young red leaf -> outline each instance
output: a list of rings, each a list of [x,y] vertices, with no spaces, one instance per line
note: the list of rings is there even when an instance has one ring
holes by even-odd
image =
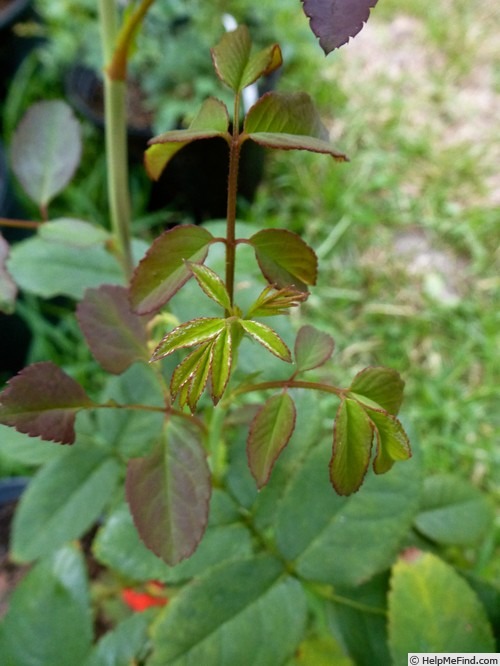
[[[299,331],[296,338],[294,350],[295,360],[297,368],[297,372],[301,372],[313,369],[322,365],[330,359],[334,349],[334,340],[329,334],[322,332],[310,325],[304,325]]]
[[[225,329],[217,336],[212,345],[211,372],[211,383],[213,404],[217,404],[225,391],[226,386],[230,376],[232,361],[232,330],[230,325],[226,325]]]
[[[259,489],[267,484],[273,467],[279,455],[288,443],[295,427],[296,413],[294,402],[287,392],[272,397],[263,405],[254,418],[251,425],[247,442],[247,453],[250,470],[255,479]]]
[[[369,464],[373,438],[373,425],[362,407],[354,400],[346,399],[341,402],[336,415],[334,426],[334,433],[332,457],[330,463],[330,474],[331,482],[338,494],[343,495],[349,495],[358,490],[362,483]]]
[[[139,314],[146,314],[160,309],[188,280],[193,275],[185,261],[203,264],[208,252],[208,248],[213,237],[207,230],[202,227],[191,225],[181,225],[165,232],[154,241],[149,250],[136,269],[132,278],[130,289],[130,298],[133,309]]]
[[[171,130],[149,140],[149,147],[145,153],[145,167],[150,179],[157,180],[169,162],[178,151],[193,141],[218,137],[222,137],[229,141],[231,137],[228,135],[229,119],[227,109],[221,101],[214,98],[207,98],[187,130]]]
[[[376,474],[382,474],[390,470],[395,462],[407,460],[411,457],[411,451],[408,437],[399,420],[395,417],[385,412],[373,410],[366,408],[366,412],[372,422],[375,426],[375,434],[377,446],[376,453],[373,463],[373,468]]]
[[[252,236],[249,241],[255,251],[256,257],[262,272],[267,281],[279,288],[293,287],[301,291],[307,291],[307,285],[315,285],[317,276],[317,258],[312,248],[295,233],[282,229],[263,229]]]
[[[272,353],[282,360],[287,362],[291,362],[291,353],[287,346],[275,331],[269,327],[259,322],[248,320],[239,320],[238,322],[241,326],[249,335]]]
[[[328,154],[338,161],[347,161],[347,157],[338,151],[329,143],[328,134],[310,97],[305,93],[286,93],[270,92],[262,96],[249,111],[245,119],[242,141],[248,138],[261,145],[272,148],[288,150],[296,149]]]
[[[12,141],[12,163],[13,169],[24,189],[33,201],[43,208],[69,183],[79,163],[81,155],[81,143],[80,126],[72,110],[65,102],[58,100],[38,102],[29,108],[15,131]]]
[[[29,366],[10,380],[7,386],[0,394],[0,423],[13,427],[20,432],[33,436],[39,436],[44,440],[58,442],[65,444],[73,444],[75,440],[74,422],[77,411],[94,407],[93,403],[79,384],[51,362],[41,362]]]
[[[247,318],[267,316],[273,316],[283,314],[288,314],[290,307],[296,307],[307,299],[308,293],[294,289],[292,286],[277,290],[272,286],[268,284],[251,306],[247,314]]]
[[[9,253],[9,245],[0,233],[0,311],[11,315],[15,309],[15,304],[17,293],[17,287],[7,270],[5,263]]]
[[[239,26],[236,30],[225,33],[217,46],[211,50],[214,67],[219,78],[235,92],[238,93],[262,76],[270,73],[278,68],[282,63],[281,51],[277,43],[267,47],[255,54],[251,55],[252,43],[247,26]]]
[[[97,289],[88,289],[77,308],[77,318],[81,329],[94,356],[106,371],[120,375],[134,362],[140,360],[148,361],[150,356],[147,344],[147,337],[144,319],[132,312],[129,301],[128,292],[124,287],[107,285],[103,285]]]
[[[223,318],[201,318],[186,322],[178,326],[165,336],[155,350],[150,361],[156,361],[169,355],[182,348],[198,345],[215,337],[224,329],[227,321]]]
[[[397,415],[401,405],[403,397],[404,382],[396,371],[383,367],[368,367],[356,375],[349,388],[349,392],[355,394],[356,399],[361,398],[361,403],[363,396],[391,414]]]
[[[193,553],[202,537],[208,521],[209,500],[211,492],[210,475],[198,429],[191,423],[177,419],[168,421],[161,441],[150,456],[130,461],[128,467],[126,485],[127,500],[139,535],[149,549],[168,564],[173,566]]]
[[[214,271],[203,265],[188,263],[190,269],[194,275],[200,287],[206,295],[217,303],[226,310],[231,310],[231,305],[230,298],[224,283],[218,275]]]
[[[312,31],[319,39],[320,44],[326,54],[348,42],[350,38],[355,36],[362,29],[370,14],[370,9],[376,5],[377,0],[302,0],[304,12],[310,19],[310,26]]]

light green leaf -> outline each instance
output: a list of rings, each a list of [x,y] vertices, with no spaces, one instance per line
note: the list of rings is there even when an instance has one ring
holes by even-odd
[[[103,449],[74,447],[61,455],[47,465],[33,478],[22,498],[14,519],[12,539],[12,555],[15,560],[25,562],[47,555],[69,541],[78,538],[96,521],[116,487],[120,472],[120,467],[116,459]]]
[[[282,229],[263,229],[252,236],[249,240],[255,251],[256,257],[262,272],[267,281],[279,288],[293,287],[302,291],[307,291],[307,285],[315,285],[317,276],[317,259],[313,249],[295,233]]]
[[[138,314],[145,314],[159,309],[188,281],[192,274],[185,262],[190,261],[194,263],[203,263],[207,255],[209,245],[213,238],[211,234],[202,227],[191,225],[181,225],[165,232],[155,240],[133,274],[130,287],[130,297],[132,306]]]
[[[229,119],[227,109],[221,101],[214,98],[209,98],[204,101],[197,115],[186,130],[172,130],[155,137],[149,141],[149,147],[145,153],[145,167],[151,179],[157,180],[169,162],[178,151],[193,141],[218,137],[222,137],[229,141],[230,137],[228,133]]]
[[[297,368],[297,372],[302,372],[316,368],[327,362],[330,358],[334,349],[334,340],[330,335],[319,330],[310,325],[305,325],[300,328],[297,335],[294,348],[294,355]]]
[[[198,363],[198,365],[189,383],[189,390],[187,394],[187,403],[192,413],[196,411],[196,406],[206,385],[211,368],[213,344],[210,344],[201,357]],[[182,408],[185,404],[181,399],[180,404]]]
[[[219,276],[211,269],[203,265],[199,265],[188,262],[188,266],[194,275],[200,287],[206,295],[226,310],[231,310],[231,301],[225,285]]]
[[[4,459],[12,463],[30,466],[37,466],[46,463],[55,458],[65,451],[63,448],[38,438],[31,437],[21,433],[17,432],[14,428],[6,426],[0,424],[0,460]]]
[[[200,318],[183,323],[171,331],[164,337],[155,350],[151,358],[152,361],[156,361],[169,355],[182,348],[194,346],[215,338],[226,327],[226,320],[223,318]]]
[[[7,614],[0,626],[0,652],[2,666],[56,666],[73,666],[83,663],[91,648],[92,634],[92,619],[87,579],[82,555],[75,547],[64,547],[36,565],[19,584],[12,596]]]
[[[401,423],[396,417],[391,415],[386,412],[378,411],[366,408],[366,412],[375,426],[375,437],[377,445],[377,449],[373,465],[374,471],[378,474],[382,474],[390,470],[395,462],[408,460],[411,456],[411,451],[408,437]]]
[[[103,245],[110,237],[110,233],[102,227],[78,219],[70,218],[61,218],[47,222],[40,226],[38,231],[40,238],[48,242],[52,242],[79,247],[90,247],[94,245]]]
[[[190,381],[197,370],[201,361],[208,349],[209,354],[212,346],[212,341],[210,340],[204,343],[203,343],[189,354],[185,358],[175,369],[172,375],[170,387],[171,393],[175,397],[183,386]]]
[[[370,420],[361,406],[353,400],[346,399],[341,402],[335,419],[332,457],[330,463],[330,477],[335,490],[341,495],[348,495],[358,490],[363,481],[369,464],[372,445],[374,428]]]
[[[236,30],[225,33],[217,46],[212,49],[212,56],[216,72],[219,78],[235,92],[238,93],[262,76],[270,73],[279,67],[282,63],[282,58],[279,46],[274,44],[251,56],[252,43],[247,26],[239,26]]]
[[[349,391],[356,394],[356,399],[368,398],[367,405],[372,401],[391,414],[397,415],[399,411],[403,397],[404,383],[399,374],[395,371],[389,368],[381,367],[368,367],[356,375],[351,384]]]
[[[270,398],[258,411],[251,424],[247,444],[248,463],[259,489],[267,483],[274,465],[279,455],[288,443],[295,427],[296,413],[294,402],[288,393],[281,393]]]
[[[415,520],[415,528],[425,536],[440,544],[452,545],[471,545],[479,542],[488,532],[491,528],[494,517],[493,508],[487,497],[478,489],[462,479],[451,475],[436,475],[425,478],[421,509]]]
[[[0,311],[11,315],[15,310],[15,305],[17,294],[17,287],[15,283],[6,268],[6,261],[9,254],[9,245],[0,233]]]
[[[224,392],[230,376],[232,361],[232,330],[231,325],[227,325],[215,340],[212,345],[211,372],[211,379],[212,397],[214,404],[218,403]]]
[[[41,101],[31,106],[23,117],[14,134],[11,148],[13,169],[24,189],[33,201],[43,208],[69,183],[80,161],[82,147],[80,126],[70,106],[60,100]]]
[[[273,329],[259,322],[248,320],[238,320],[238,322],[245,332],[276,356],[282,360],[287,362],[291,362],[291,355],[290,351],[283,341]]]
[[[472,590],[462,578],[447,564],[431,553],[422,554],[417,553],[409,553],[394,565],[389,596],[389,645],[394,664],[406,663],[408,653],[464,653],[495,652],[495,643],[485,610]]]
[[[268,556],[264,556],[226,562],[209,570],[183,589],[171,603],[161,619],[153,628],[153,652],[149,666],[186,666],[197,663],[206,666],[274,666],[284,663],[301,641],[305,626],[307,610],[305,595],[299,582],[284,575],[283,566],[278,560]]]
[[[296,149],[328,154],[338,161],[346,161],[347,157],[338,151],[329,143],[328,134],[310,97],[305,93],[286,93],[270,92],[261,97],[249,111],[245,119],[243,139],[248,138],[263,146],[285,150]]]
[[[150,624],[154,618],[154,612],[148,610],[135,614],[122,621],[102,637],[92,651],[88,659],[84,662],[83,666],[123,666],[136,663],[136,658],[145,653],[149,640],[148,632]]]

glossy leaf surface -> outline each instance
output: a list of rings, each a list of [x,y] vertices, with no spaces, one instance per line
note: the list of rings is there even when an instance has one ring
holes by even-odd
[[[263,487],[268,481],[273,467],[280,453],[290,440],[295,426],[296,412],[294,402],[288,393],[283,393],[269,398],[259,410],[251,423],[247,444],[247,451],[249,466],[259,488]]]
[[[69,183],[79,163],[82,149],[80,131],[80,126],[72,110],[65,102],[58,100],[51,100],[37,103],[30,107],[22,119],[13,136],[11,149],[13,170],[27,193],[33,201],[43,208]]]
[[[372,422],[375,426],[375,436],[377,448],[373,466],[375,473],[382,474],[390,470],[395,462],[408,460],[411,456],[411,451],[408,437],[401,423],[396,417],[384,412],[367,409],[366,411]]]
[[[120,472],[120,467],[116,459],[103,450],[96,447],[74,447],[44,467],[35,477],[22,497],[14,522],[12,547],[13,555],[18,561],[29,561],[49,554],[72,539],[78,538],[96,521],[116,487]]]
[[[376,5],[377,0],[302,0],[304,12],[310,19],[310,28],[319,40],[320,44],[326,54],[348,42],[350,38],[355,36],[362,29],[370,14],[370,9]]]
[[[218,275],[211,269],[203,265],[189,264],[189,268],[193,273],[200,287],[206,295],[226,310],[231,310],[231,305],[230,298],[224,283]]]
[[[328,361],[333,354],[334,346],[334,340],[329,334],[322,332],[310,325],[305,325],[300,328],[297,335],[294,348],[294,353],[297,372],[301,372],[319,367]]]
[[[39,666],[73,666],[84,663],[92,643],[92,620],[88,584],[82,554],[75,548],[65,547],[36,565],[19,584],[10,601],[10,608],[0,627],[0,652],[2,666],[18,666],[22,665]]]
[[[139,360],[148,361],[150,356],[147,344],[148,342],[144,318],[132,312],[128,296],[128,292],[124,287],[107,285],[103,285],[97,289],[90,289],[86,291],[83,300],[77,305],[77,318],[81,329],[92,353],[104,369],[112,373],[119,374],[123,372],[134,362]]]
[[[139,314],[144,314],[158,310],[184,285],[192,274],[185,262],[203,263],[207,255],[209,245],[213,236],[203,228],[191,225],[182,225],[165,232],[154,241],[149,250],[136,269],[132,277],[130,289],[130,298],[133,309]]]
[[[128,466],[126,486],[127,498],[134,521],[140,536],[148,548],[170,565],[176,564],[194,552],[206,528],[211,487],[210,474],[197,428],[191,424],[170,420],[157,447],[149,456],[131,461]]]
[[[282,564],[270,555],[231,561],[209,570],[181,591],[162,618],[155,626],[153,636],[154,651],[149,666],[178,666],[198,663],[204,666],[226,666],[259,664],[259,666],[274,666],[285,663],[300,641],[304,631],[307,611],[305,595],[298,581],[284,575]]]
[[[310,97],[305,93],[286,93],[270,92],[262,96],[249,111],[245,120],[243,138],[248,138],[261,145],[272,148],[288,150],[295,149],[328,154],[338,161],[346,161],[347,157],[338,151],[329,143],[328,134]]]
[[[253,235],[249,241],[255,251],[256,257],[262,272],[267,281],[279,288],[291,287],[303,291],[307,291],[307,285],[315,285],[317,276],[317,259],[313,250],[295,233],[282,229],[264,229]]]
[[[231,325],[227,325],[217,337],[212,346],[211,371],[211,386],[213,402],[217,404],[224,392],[230,376],[232,363],[232,330]]]
[[[169,162],[179,150],[193,141],[218,137],[230,138],[227,132],[229,125],[229,117],[225,105],[220,101],[214,98],[207,98],[187,130],[171,130],[151,139],[148,148],[145,153],[145,166],[148,174],[153,180],[157,180]]]
[[[291,353],[287,346],[275,331],[269,327],[259,322],[248,320],[239,320],[238,322],[244,330],[252,338],[258,342],[276,356],[282,360],[287,362],[291,362]]]
[[[75,417],[78,410],[92,407],[93,403],[79,384],[51,362],[40,362],[27,367],[10,380],[0,395],[0,423],[14,427],[20,432],[33,436],[39,436],[44,440],[70,444],[75,441],[75,431],[74,427]]]
[[[247,26],[239,26],[236,30],[225,33],[218,45],[212,49],[212,57],[216,72],[220,79],[234,91],[238,93],[264,75],[269,74],[278,68],[282,63],[281,51],[278,45],[274,44],[252,55],[252,43]]]
[[[473,591],[452,567],[431,553],[422,554],[417,551],[399,560],[393,568],[389,598],[389,646],[394,663],[400,663],[407,659],[408,652],[461,653],[495,652],[495,644],[490,626],[484,608]]]
[[[226,320],[223,318],[201,318],[186,322],[176,327],[164,337],[155,350],[151,360],[155,361],[167,356],[180,349],[187,347],[194,346],[215,338],[226,327]]]
[[[367,398],[378,405],[384,410],[394,415],[398,414],[403,398],[404,382],[398,373],[390,368],[382,367],[368,367],[356,375],[351,384],[349,391],[356,394],[358,398],[361,396]]]
[[[346,399],[341,402],[335,418],[333,448],[332,457],[330,463],[330,477],[335,490],[341,495],[348,495],[358,490],[362,483],[369,465],[374,429],[366,413],[360,405],[352,400]]]

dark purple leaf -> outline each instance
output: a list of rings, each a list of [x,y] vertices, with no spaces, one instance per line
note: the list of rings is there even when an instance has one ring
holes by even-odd
[[[309,18],[311,30],[319,39],[320,45],[327,54],[346,43],[362,29],[370,14],[370,9],[376,5],[377,0],[302,0],[304,11]]]
[[[151,455],[129,462],[126,485],[127,498],[136,527],[146,546],[170,565],[174,565],[192,554],[203,536],[208,520],[209,501],[211,492],[210,474],[198,429],[192,423],[170,420],[166,427],[161,441]]]
[[[45,440],[59,442],[63,444],[72,444],[75,440],[74,422],[77,411],[95,406],[79,384],[51,362],[41,362],[29,366],[9,381],[8,385],[0,394],[0,423],[14,427],[20,432],[33,436],[38,436]]]
[[[133,362],[140,360],[148,361],[150,355],[147,345],[147,337],[144,318],[132,312],[128,297],[127,289],[120,286],[104,285],[96,289],[88,289],[85,294],[77,309],[77,316],[80,327],[94,356],[104,369],[111,373],[120,374],[126,370]]]

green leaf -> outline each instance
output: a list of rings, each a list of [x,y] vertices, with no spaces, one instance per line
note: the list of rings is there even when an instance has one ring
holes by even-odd
[[[301,641],[305,626],[307,610],[305,596],[300,583],[296,580],[284,575],[283,565],[270,555],[227,562],[213,568],[182,589],[178,596],[169,605],[168,610],[153,629],[153,654],[150,660],[150,666],[184,666],[197,663],[207,666],[253,666],[274,666],[284,663]]]
[[[315,285],[317,276],[317,259],[313,250],[295,233],[282,229],[264,229],[253,235],[249,240],[255,251],[256,257],[262,272],[267,281],[279,288],[283,288],[292,286],[296,289],[307,292],[307,285]]]
[[[6,260],[9,254],[9,245],[0,233],[0,312],[11,314],[15,311],[15,305],[17,294],[17,287],[6,267]]]
[[[292,477],[280,503],[276,521],[276,540],[280,553],[288,560],[294,560],[297,573],[308,580],[346,587],[357,585],[390,566],[409,530],[418,509],[420,484],[418,457],[404,465],[397,467],[388,475],[380,476],[369,473],[359,492],[347,498],[333,492],[328,478],[327,465],[330,443],[324,442],[310,452]]]
[[[369,399],[363,403],[372,406],[370,402],[375,403],[390,414],[397,415],[402,404],[404,386],[404,382],[396,371],[383,367],[368,367],[356,375],[351,384],[349,391],[356,394],[356,398],[362,400],[363,397]]]
[[[328,334],[320,331],[314,327],[306,324],[299,329],[295,342],[294,353],[297,372],[302,372],[316,368],[327,362],[333,354],[334,346],[334,339]]]
[[[11,147],[13,169],[24,189],[33,201],[43,208],[69,183],[80,161],[82,148],[80,130],[80,126],[72,110],[65,102],[58,100],[40,102],[31,106],[23,117],[14,134]]]
[[[212,346],[212,341],[209,340],[198,347],[189,354],[185,358],[175,369],[172,375],[170,389],[173,397],[177,396],[181,388],[190,381],[199,368],[200,362],[206,353],[210,353]]]
[[[52,442],[47,442],[41,439],[30,437],[11,428],[6,426],[0,425],[0,460],[6,460],[10,463],[25,466],[38,466],[47,462],[57,457],[64,452],[64,448],[54,446]]]
[[[253,83],[262,76],[270,73],[278,68],[282,63],[282,58],[279,46],[274,44],[251,56],[252,44],[250,34],[247,26],[239,26],[236,30],[225,33],[217,46],[211,50],[215,69],[218,77],[236,93],[241,92],[244,88]]]
[[[145,652],[149,642],[148,630],[155,614],[148,610],[144,612],[137,613],[122,621],[100,639],[87,660],[83,664],[83,666],[122,666],[137,663],[136,659]]]
[[[478,543],[488,532],[491,528],[494,517],[493,508],[487,497],[478,489],[462,479],[451,475],[437,475],[425,478],[421,509],[415,520],[415,526],[418,531],[428,538],[440,544],[447,545],[472,545]]]
[[[290,351],[283,341],[273,329],[259,322],[248,320],[238,320],[238,322],[245,332],[276,356],[282,360],[287,362],[291,362],[291,355]]]
[[[218,275],[211,269],[203,265],[188,263],[188,266],[194,275],[200,287],[206,295],[226,310],[230,310],[232,309],[230,298],[224,283]]]
[[[120,464],[103,449],[76,447],[67,451],[44,467],[34,478],[23,495],[14,519],[12,551],[14,559],[18,561],[30,561],[49,554],[70,540],[78,538],[98,519],[106,503],[115,490],[120,472]]]
[[[170,565],[176,564],[193,553],[202,537],[208,520],[208,508],[211,488],[210,475],[198,430],[194,424],[171,418],[166,426],[162,440],[150,456],[130,461],[128,466],[126,486],[127,498],[136,527],[143,541],[150,550]]]
[[[134,362],[140,360],[147,361],[150,355],[145,320],[131,310],[127,291],[124,287],[107,285],[103,285],[97,289],[90,289],[86,291],[83,299],[77,306],[77,319],[91,352],[104,369],[111,373],[118,374],[122,373]]]
[[[496,650],[492,632],[484,608],[473,591],[461,577],[450,566],[433,554],[422,554],[411,551],[394,565],[389,596],[389,646],[394,663],[406,663],[408,652],[423,653],[476,653],[481,652],[492,653]]]
[[[259,144],[267,147],[287,150],[296,149],[328,154],[338,161],[347,161],[347,157],[338,151],[329,143],[328,134],[310,97],[305,93],[285,93],[271,92],[263,95],[249,111],[245,119],[243,139],[248,138]]]
[[[213,339],[220,334],[227,324],[225,318],[201,318],[186,322],[176,327],[164,337],[155,350],[150,361],[156,361],[167,356],[180,349],[187,347],[194,346]]]
[[[208,380],[211,367],[212,357],[212,352],[213,344],[211,343],[199,360],[198,365],[189,382],[189,389],[186,396],[187,399],[185,403],[181,395],[180,406],[183,407],[187,403],[192,413],[194,413],[199,400]]]
[[[369,418],[361,406],[353,400],[346,399],[341,402],[335,419],[332,457],[330,463],[330,477],[335,490],[341,495],[349,495],[359,489],[363,481],[369,464],[372,445],[374,428]]]
[[[251,306],[247,313],[247,318],[267,316],[273,316],[283,314],[288,314],[289,308],[296,307],[306,300],[308,295],[306,292],[297,290],[291,287],[287,287],[276,291],[272,285],[267,285]]]
[[[78,219],[70,218],[61,218],[44,223],[40,226],[38,232],[39,237],[48,242],[62,244],[76,247],[85,248],[97,245],[102,245],[110,239],[110,233],[102,227]]]
[[[385,412],[368,409],[365,410],[373,424],[375,425],[376,453],[373,463],[374,471],[378,474],[382,474],[390,470],[395,462],[408,460],[411,456],[411,451],[408,437],[400,421],[395,417]]]
[[[268,481],[273,467],[280,453],[288,443],[293,433],[296,419],[296,412],[294,402],[288,393],[284,393],[270,397],[259,410],[253,420],[251,425],[247,442],[247,451],[249,466],[259,489],[263,487]]]
[[[230,375],[232,363],[232,330],[231,325],[226,325],[225,329],[217,336],[212,345],[211,370],[211,381],[212,397],[214,404],[218,403],[224,392],[228,382]]]
[[[140,540],[127,507],[122,506],[110,516],[105,525],[99,531],[93,543],[93,551],[98,560],[125,578],[133,581],[144,582],[154,579],[168,584],[178,584],[199,575],[207,569],[227,560],[251,555],[252,541],[250,533],[243,525],[236,523],[234,517],[230,525],[209,526],[196,552],[188,559],[172,567],[153,554]]]
[[[306,638],[298,647],[295,658],[291,662],[287,662],[287,666],[354,666],[353,662],[345,655],[343,650],[339,643],[334,640],[329,634],[324,633],[320,635],[316,635]]]
[[[192,274],[185,262],[203,263],[207,255],[209,245],[213,238],[211,234],[202,227],[191,225],[181,225],[165,232],[155,240],[133,274],[130,287],[130,298],[133,309],[139,314],[144,314],[158,310],[188,281]]]
[[[229,141],[230,137],[228,133],[229,118],[226,106],[221,101],[214,98],[209,98],[204,101],[197,115],[186,130],[171,130],[149,140],[149,147],[145,153],[145,166],[150,179],[157,180],[169,162],[178,151],[193,141],[217,137],[221,137]]]
[[[74,425],[76,413],[81,409],[91,408],[94,404],[79,384],[51,362],[40,362],[26,367],[8,382],[7,386],[0,394],[0,423],[14,427],[20,432],[33,436],[38,436],[47,441],[59,442],[65,444],[73,444],[75,437]]]
[[[49,666],[73,666],[83,663],[91,647],[92,633],[92,619],[88,587],[83,556],[76,548],[67,547],[54,553],[34,567],[17,586],[10,601],[9,609],[0,627],[0,650],[2,666]]]

